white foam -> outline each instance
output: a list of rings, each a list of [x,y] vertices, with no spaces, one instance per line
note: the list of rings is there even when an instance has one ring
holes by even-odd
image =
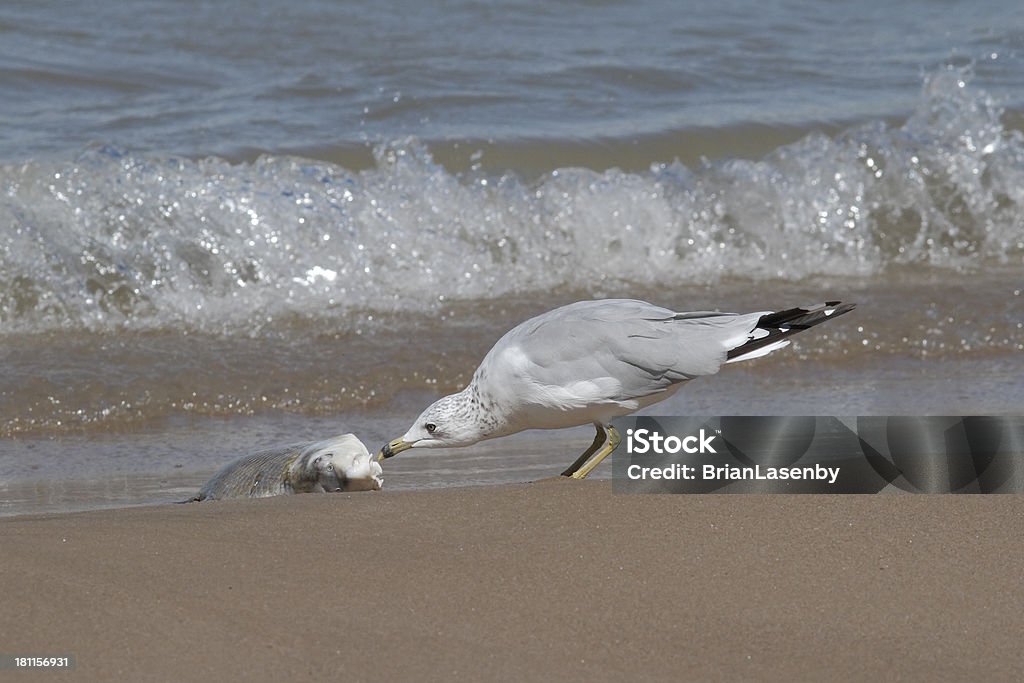
[[[999,109],[985,93],[959,86],[964,72],[951,68],[929,76],[915,112],[904,125],[892,128],[881,122],[853,128],[835,138],[813,134],[758,161],[731,160],[691,170],[671,162],[641,173],[564,168],[531,182],[511,172],[497,178],[448,173],[413,139],[379,147],[376,167],[360,172],[298,158],[265,157],[248,164],[149,157],[103,148],[73,159],[0,166],[0,225],[0,321],[6,330],[187,326],[214,331],[255,331],[280,316],[301,316],[343,325],[351,311],[432,310],[443,299],[489,300],[556,289],[612,291],[633,285],[667,287],[734,277],[762,280],[875,275],[894,264],[915,264],[938,269],[973,269],[1024,262],[1018,218],[1024,208],[1024,139],[1002,127]]]

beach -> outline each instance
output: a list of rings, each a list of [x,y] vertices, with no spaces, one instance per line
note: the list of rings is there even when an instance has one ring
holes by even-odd
[[[843,300],[857,308],[766,357],[729,365],[641,412],[645,417],[844,416],[1004,416],[1024,415],[1024,12],[1016,1],[950,2],[938,12],[903,3],[723,2],[682,10],[671,0],[488,3],[455,0],[438,9],[398,0],[371,3],[259,0],[191,4],[151,0],[144,11],[113,0],[97,0],[87,13],[58,12],[53,3],[7,2],[0,9],[0,468],[0,681],[33,678],[4,668],[4,655],[74,656],[74,680],[996,680],[1024,679],[1021,496],[633,495],[613,492],[610,457],[582,483],[555,478],[593,439],[593,426],[521,433],[472,445],[385,460],[383,491],[178,505],[228,462],[266,449],[353,432],[373,452],[405,433],[427,405],[465,386],[492,345],[520,322],[579,300],[632,297],[673,310],[753,313]]]
[[[74,655],[76,669],[50,680],[279,680],[339,678],[358,681],[429,680],[1018,680],[1024,672],[1018,637],[1024,627],[1021,542],[1024,499],[1018,496],[693,496],[612,494],[610,482],[548,479],[532,483],[437,490],[318,495],[28,516],[0,519],[5,599],[0,625],[7,653]],[[32,676],[4,671],[2,680],[26,680]]]

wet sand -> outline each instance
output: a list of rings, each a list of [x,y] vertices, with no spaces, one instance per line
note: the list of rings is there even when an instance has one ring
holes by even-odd
[[[528,680],[957,679],[1014,680],[1024,675],[1019,637],[1024,628],[1024,554],[1024,496],[669,496],[613,494],[608,481],[545,480],[538,483],[454,489],[305,496],[0,518],[5,607],[0,614],[5,653],[74,654],[78,667],[66,680],[286,680],[310,677],[352,680]],[[0,671],[5,680],[25,677]]]

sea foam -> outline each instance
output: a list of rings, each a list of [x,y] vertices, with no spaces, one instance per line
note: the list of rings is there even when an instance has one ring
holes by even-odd
[[[337,323],[354,310],[392,312],[431,309],[453,300],[489,300],[561,288],[583,290],[688,284],[734,278],[797,280],[812,276],[876,276],[897,265],[918,264],[927,269],[970,272],[990,264],[1019,265],[1024,261],[1024,137],[1004,125],[1002,108],[988,94],[971,86],[967,69],[950,67],[927,76],[916,108],[902,123],[866,122],[833,136],[815,132],[758,160],[712,160],[692,168],[664,159],[643,173],[563,167],[538,177],[479,169],[454,174],[433,159],[426,145],[412,138],[377,145],[373,168],[357,171],[300,157],[264,156],[252,162],[144,156],[112,147],[91,148],[72,159],[36,160],[0,166],[0,318],[4,331],[186,327],[211,332],[250,330],[285,315]]]

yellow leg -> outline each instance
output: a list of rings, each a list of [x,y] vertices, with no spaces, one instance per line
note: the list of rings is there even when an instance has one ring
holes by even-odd
[[[605,443],[607,436],[603,426],[598,423],[594,423],[596,430],[595,438],[590,447],[580,456],[563,472],[561,476],[569,477],[574,475],[601,446]]]
[[[573,479],[583,479],[606,457],[621,443],[621,437],[617,430],[610,425],[605,425],[604,429],[607,433],[608,439],[607,443],[582,467],[570,475]]]

